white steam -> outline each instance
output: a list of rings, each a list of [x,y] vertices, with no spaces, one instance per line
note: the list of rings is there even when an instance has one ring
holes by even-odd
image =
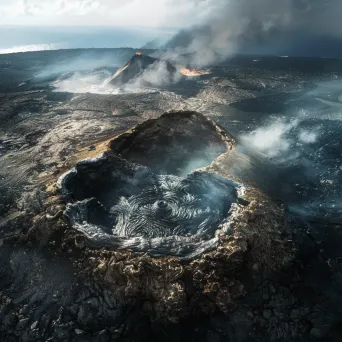
[[[243,143],[261,152],[271,158],[278,157],[288,159],[298,157],[298,152],[293,152],[292,147],[298,142],[305,144],[310,144],[316,142],[318,134],[317,130],[311,131],[304,129],[297,130],[297,128],[301,121],[298,119],[294,119],[289,122],[282,120],[280,120],[259,128],[249,134],[241,136],[241,139]]]
[[[201,67],[222,60],[235,53],[240,45],[246,43],[260,42],[278,34],[298,31],[303,32],[313,31],[313,20],[321,27],[323,22],[319,18],[318,14],[327,15],[324,11],[336,7],[341,15],[342,6],[338,6],[335,1],[315,0],[283,0],[279,1],[271,0],[208,0],[206,10],[196,15],[199,19],[197,24],[190,29],[186,27],[166,43],[165,47],[179,55],[188,54],[196,54],[190,58],[192,64]]]
[[[141,75],[134,79],[125,86],[127,88],[140,88],[148,86],[154,87],[152,86],[160,87],[175,83],[181,80],[181,74],[177,72],[173,73],[170,72],[167,67],[167,62],[163,61],[158,61],[153,63],[149,68],[145,69]]]
[[[268,126],[259,128],[250,134],[243,137],[243,141],[250,146],[251,145],[256,149],[270,157],[274,157],[284,152],[289,150],[291,143],[287,135],[293,127],[294,128],[298,123],[298,120],[293,120],[295,121],[289,123],[281,122],[277,122],[273,123]]]
[[[59,74],[78,71],[92,71],[98,68],[109,67],[117,67],[123,63],[124,59],[119,57],[114,54],[106,54],[101,57],[97,54],[89,52],[90,53],[84,52],[78,56],[69,58],[65,58],[61,57],[60,60],[50,63],[39,71],[35,76],[37,78],[43,78],[48,77]]]
[[[37,78],[51,78],[56,80],[50,83],[57,92],[83,93],[116,94],[124,92],[139,92],[144,90],[142,88],[165,86],[179,81],[182,76],[178,73],[169,73],[166,62],[162,61],[156,62],[149,68],[128,83],[118,87],[113,86],[110,82],[115,68],[125,63],[130,55],[130,51],[126,52],[124,51],[120,54],[108,53],[98,59],[98,54],[84,52],[79,56],[67,59],[63,58],[41,69],[35,76]]]
[[[114,89],[109,87],[105,82],[106,78],[110,76],[107,74],[85,75],[79,72],[76,72],[70,77],[53,82],[52,85],[55,89],[53,90],[58,92],[81,93],[86,93],[109,94],[116,94],[119,92]]]
[[[311,132],[307,130],[301,130],[299,134],[299,140],[304,143],[312,143],[316,142],[317,138],[317,133],[315,132]]]
[[[172,73],[168,70],[166,62],[162,61],[158,61],[152,65],[131,81],[118,87],[111,84],[112,74],[107,70],[102,70],[98,72],[76,72],[58,79],[51,84],[57,92],[84,93],[111,94],[116,94],[124,92],[138,92],[151,90],[155,87],[161,87],[176,83],[183,77],[179,72]]]

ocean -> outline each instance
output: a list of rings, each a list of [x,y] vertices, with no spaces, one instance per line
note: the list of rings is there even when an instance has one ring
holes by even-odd
[[[12,27],[0,27],[0,54],[34,51],[65,49],[88,48],[110,48],[129,47],[138,48],[154,38],[153,33],[147,30],[120,29],[112,27],[26,27],[14,26]]]

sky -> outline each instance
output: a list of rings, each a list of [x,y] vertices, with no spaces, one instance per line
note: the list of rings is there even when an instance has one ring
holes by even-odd
[[[8,32],[0,34],[0,48],[17,45],[15,38],[22,44],[35,44],[34,40],[40,39],[39,43],[47,44],[59,39],[51,27],[68,29],[70,37],[75,37],[72,47],[100,46],[110,47],[110,31],[121,32],[122,37],[131,35],[131,39],[127,39],[127,46],[135,43],[136,47],[156,38],[170,43],[166,46],[176,48],[181,47],[186,50],[207,50],[208,60],[212,60],[217,53],[221,53],[225,56],[242,49],[259,50],[262,45],[262,51],[277,51],[290,54],[300,50],[305,54],[333,55],[336,46],[342,46],[342,0],[0,0],[0,29],[9,29],[19,25],[21,28],[38,27],[41,31],[28,31],[15,35],[13,31],[8,37]],[[105,34],[100,30],[96,36],[91,29],[96,27],[107,28]],[[112,47],[123,44],[122,40],[112,40]],[[89,36],[88,42],[80,36]],[[109,40],[99,39],[107,35]],[[76,28],[83,28],[77,32]]]
[[[0,0],[0,53],[50,49],[59,48],[114,47],[140,47],[150,40],[158,38],[163,39],[170,37],[181,28],[196,24],[194,17],[188,14],[195,11],[198,0],[185,1],[179,0],[49,0]]]
[[[0,11],[1,25],[32,25],[57,26],[61,25],[68,26],[72,25],[79,26],[110,26],[119,27],[164,28],[178,28],[196,23],[197,19],[193,14],[196,8],[200,7],[201,13],[206,2],[193,0],[188,1],[176,0],[64,0],[0,0]]]
[[[222,14],[233,14],[229,19],[249,20],[254,17],[263,15],[264,26],[267,30],[276,21],[293,25],[295,20],[304,22],[306,15],[310,14],[309,20],[304,25],[311,28],[320,22],[320,28],[330,31],[335,30],[342,34],[342,27],[340,23],[342,4],[341,0],[0,0],[0,25],[11,25],[58,26],[62,25],[87,26],[140,27],[157,29],[173,28],[178,29],[200,24],[212,18],[223,18]],[[321,25],[323,19],[326,29]]]

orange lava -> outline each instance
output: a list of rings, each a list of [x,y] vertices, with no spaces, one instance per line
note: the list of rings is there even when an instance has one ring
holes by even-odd
[[[180,73],[184,75],[185,76],[191,77],[195,76],[199,76],[209,74],[209,72],[205,70],[203,70],[189,69],[184,67],[180,69]]]
[[[138,56],[142,55],[142,52],[136,52],[136,55],[140,55]]]

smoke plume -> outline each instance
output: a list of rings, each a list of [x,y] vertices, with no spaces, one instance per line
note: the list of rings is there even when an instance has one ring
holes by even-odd
[[[324,28],[325,34],[334,34],[337,24],[342,35],[342,28],[337,19],[335,12],[342,13],[342,4],[334,0],[284,0],[280,1],[270,0],[208,0],[207,12],[200,14],[200,24],[180,31],[164,45],[164,48],[170,49],[175,53],[181,54],[195,53],[194,65],[203,66],[223,59],[236,52],[244,45],[254,44],[282,37],[288,37],[295,33],[307,36],[316,36],[321,34]],[[328,23],[333,18],[334,24]]]

